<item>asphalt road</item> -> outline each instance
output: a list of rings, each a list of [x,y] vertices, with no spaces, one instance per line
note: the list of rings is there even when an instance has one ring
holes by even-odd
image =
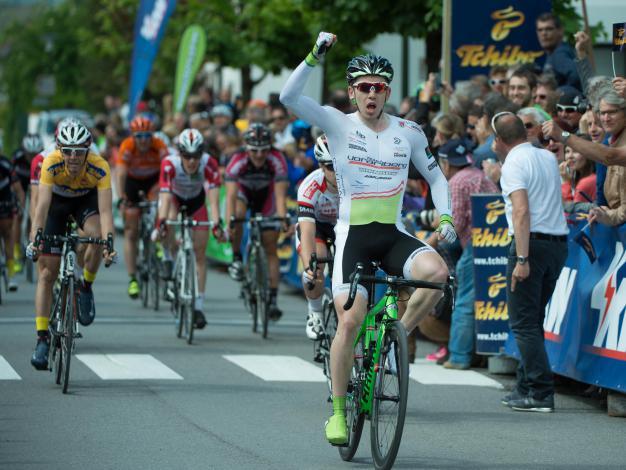
[[[237,296],[238,288],[224,273],[209,272],[205,309],[209,325],[197,333],[195,344],[190,346],[175,337],[172,316],[163,306],[159,313],[145,310],[125,295],[127,278],[121,265],[101,272],[95,286],[97,313],[95,323],[82,331],[71,370],[70,394],[64,396],[49,372],[35,371],[28,362],[35,342],[33,315],[34,286],[22,282],[19,293],[9,294],[0,308],[0,469],[332,469],[371,468],[368,422],[354,463],[341,462],[337,450],[325,442],[322,425],[331,411],[320,369],[312,361],[312,344],[304,335],[305,302],[297,295],[282,293],[278,301],[286,314],[279,323],[270,325],[270,336],[266,341],[251,332],[249,317]],[[485,372],[446,372],[440,367],[420,363],[412,366],[406,426],[395,468],[416,469],[593,469],[626,467],[626,422],[610,417],[593,402],[566,395],[557,395],[555,414],[516,413],[499,404],[507,378],[488,377]],[[435,349],[431,343],[419,343],[420,357]]]

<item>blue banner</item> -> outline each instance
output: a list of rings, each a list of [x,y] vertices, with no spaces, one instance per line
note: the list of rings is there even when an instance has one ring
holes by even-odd
[[[134,29],[134,45],[132,59],[129,95],[129,119],[132,119],[149,78],[153,62],[156,55],[168,21],[176,5],[176,0],[141,0]]]
[[[506,271],[508,255],[508,249],[511,239],[508,234],[508,227],[504,211],[504,202],[501,195],[493,194],[471,195],[472,213],[472,244],[474,260],[475,298],[474,306],[476,341],[476,352],[480,354],[496,354],[502,352],[509,330],[506,297]]]
[[[552,370],[556,373],[584,382],[623,392],[626,388],[626,226],[615,228],[595,224],[589,233],[589,237],[593,243],[597,257],[593,263],[580,244],[576,243],[573,238],[587,222],[582,220],[574,223],[570,230],[569,255],[558,281],[553,295],[546,309],[546,315],[544,323],[546,346]],[[506,344],[506,353],[518,358],[518,353],[512,334]]]
[[[509,67],[517,64],[532,63],[544,56],[544,52],[540,46],[537,38],[535,20],[541,13],[551,11],[551,0],[484,0],[477,2],[462,0],[452,0],[452,29],[451,36],[452,62],[451,78],[453,83],[459,80],[466,80],[476,74],[488,74],[490,68],[497,65]]]

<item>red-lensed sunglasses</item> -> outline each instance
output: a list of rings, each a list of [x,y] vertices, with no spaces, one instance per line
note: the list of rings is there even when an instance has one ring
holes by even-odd
[[[376,82],[372,83],[368,82],[361,82],[353,86],[358,90],[363,93],[369,93],[373,91],[378,94],[383,92],[387,90],[388,84],[384,82]]]

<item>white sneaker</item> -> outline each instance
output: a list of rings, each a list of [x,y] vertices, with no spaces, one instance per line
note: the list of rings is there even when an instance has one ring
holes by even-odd
[[[323,328],[322,327],[322,321],[319,313],[314,311],[310,311],[307,315],[306,324],[306,334],[309,339],[314,340],[318,340]]]
[[[241,261],[237,260],[238,261],[233,261],[228,268],[228,272],[231,278],[235,281],[242,281],[243,279],[243,264]]]
[[[395,345],[396,344],[392,343],[386,358],[386,371],[393,375],[397,375],[397,366],[395,354]]]
[[[8,284],[8,289],[10,292],[14,292],[18,290],[18,285],[13,279],[9,279]]]

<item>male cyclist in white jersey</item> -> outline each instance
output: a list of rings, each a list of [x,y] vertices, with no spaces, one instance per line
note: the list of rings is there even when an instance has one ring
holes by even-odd
[[[317,265],[317,273],[311,272],[309,265],[312,253],[316,253],[318,258],[324,258],[328,257],[327,248],[327,240],[335,241],[334,227],[337,219],[338,209],[338,201],[337,184],[334,171],[332,158],[328,150],[326,137],[322,135],[317,139],[314,149],[314,154],[320,168],[314,171],[305,178],[298,188],[297,200],[298,204],[298,221],[296,235],[296,248],[305,268],[302,275],[303,288],[308,304],[308,313],[306,321],[306,335],[313,340],[317,340],[322,330],[322,319],[324,280],[324,264]],[[313,288],[309,290],[308,284],[313,284]]]
[[[426,137],[418,124],[385,114],[383,108],[390,94],[389,85],[393,77],[393,68],[387,59],[371,55],[354,57],[347,66],[348,94],[357,111],[348,115],[328,106],[322,106],[302,93],[306,81],[314,67],[337,39],[332,33],[320,33],[312,51],[290,76],[281,93],[280,100],[300,118],[321,128],[326,134],[335,169],[339,195],[339,213],[336,228],[336,248],[333,278],[333,294],[339,322],[331,350],[331,368],[333,395],[333,415],[326,424],[326,437],[331,444],[340,445],[347,443],[348,437],[345,414],[346,391],[353,360],[353,342],[367,310],[367,289],[360,284],[354,306],[348,311],[342,310],[348,296],[349,276],[358,261],[369,267],[372,261],[378,261],[388,274],[435,282],[446,282],[448,275],[446,264],[431,247],[408,234],[401,223],[401,206],[411,161],[430,184],[433,200],[440,215],[439,236],[449,241],[456,239],[451,213],[448,184],[429,149]],[[423,317],[433,308],[442,295],[438,290],[418,289],[410,296],[402,322],[408,332],[412,331]]]

